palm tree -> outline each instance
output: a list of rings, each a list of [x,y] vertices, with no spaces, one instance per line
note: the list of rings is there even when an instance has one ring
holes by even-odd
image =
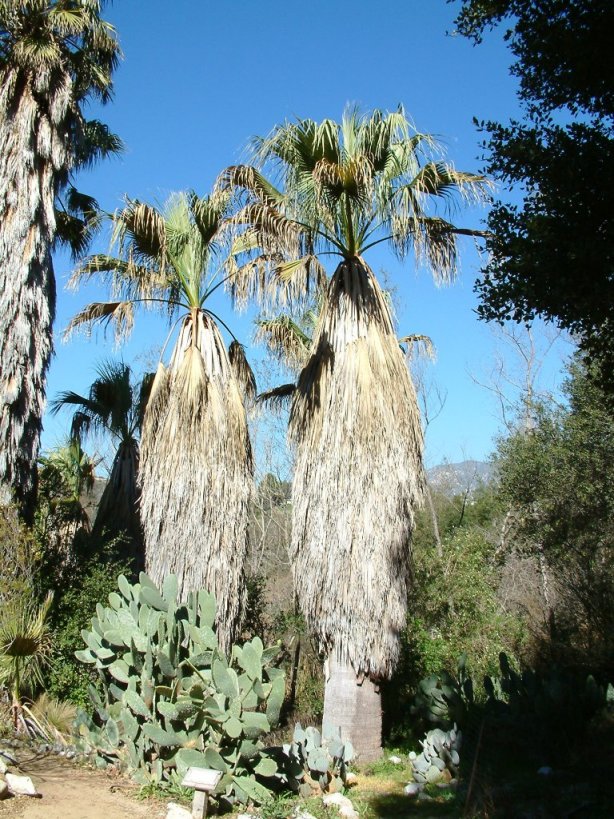
[[[252,251],[249,260],[235,269],[230,286],[237,301],[253,295],[271,303],[300,297],[324,278],[318,254],[335,254],[342,258],[328,284],[309,359],[301,371],[292,401],[288,434],[297,451],[293,484],[293,533],[290,554],[300,607],[327,658],[324,723],[340,727],[365,760],[381,752],[380,681],[389,677],[397,662],[409,591],[410,545],[415,510],[423,497],[422,438],[415,392],[394,330],[389,303],[363,255],[373,246],[387,242],[401,258],[411,250],[425,260],[439,281],[449,280],[456,270],[456,236],[473,231],[458,229],[430,207],[458,194],[472,200],[481,197],[486,180],[477,175],[461,172],[436,158],[433,138],[413,131],[401,109],[392,113],[346,111],[341,122],[301,120],[276,127],[270,136],[256,141],[256,160],[272,165],[282,183],[279,190],[253,166],[227,168],[218,182],[219,189],[235,189],[240,200],[234,222],[243,232],[235,244]]]
[[[61,393],[49,406],[53,414],[66,407],[75,407],[70,436],[80,442],[85,435],[92,432],[105,432],[113,439],[117,446],[109,478],[99,503],[93,530],[95,537],[104,534],[127,539],[129,555],[133,560],[136,573],[144,569],[143,538],[139,512],[139,492],[137,482],[139,455],[139,435],[152,378],[148,375],[138,384],[133,382],[130,367],[122,362],[106,362],[98,368],[97,375],[86,397],[70,391]]]
[[[179,333],[167,367],[159,363],[143,419],[140,456],[141,516],[145,540],[147,573],[159,584],[170,572],[177,575],[182,599],[191,590],[205,588],[214,593],[217,603],[218,636],[227,648],[239,621],[244,593],[243,570],[246,555],[248,507],[252,489],[253,466],[243,397],[253,394],[256,386],[240,345],[235,339],[227,350],[218,324],[229,329],[205,304],[220,284],[220,270],[214,264],[225,229],[229,195],[219,193],[207,198],[180,193],[171,198],[163,211],[133,200],[113,216],[114,234],[119,250],[118,256],[94,255],[75,273],[75,280],[96,276],[110,281],[116,301],[89,305],[72,321],[70,329],[83,324],[113,322],[120,336],[131,329],[135,305],[147,305],[166,309]]]
[[[77,561],[77,538],[84,533],[90,533],[90,522],[82,502],[84,493],[91,493],[94,485],[95,462],[84,452],[79,441],[71,439],[64,445],[57,447],[48,454],[39,458],[39,487],[35,523],[35,528],[38,539],[45,544],[46,557],[57,559],[64,572],[73,569]]]
[[[35,466],[39,445],[46,376],[52,349],[52,327],[55,309],[55,284],[51,255],[57,229],[55,199],[69,184],[72,169],[105,153],[110,143],[93,150],[96,128],[100,137],[105,126],[85,121],[81,110],[88,99],[96,97],[105,103],[111,95],[111,74],[118,60],[119,48],[112,27],[99,17],[104,0],[0,0],[0,211],[3,215],[0,227],[0,405],[0,501],[7,503],[15,496],[26,517],[31,517],[35,486]],[[73,240],[78,220],[91,226],[81,208],[80,216],[68,206],[64,208],[71,226]],[[86,225],[81,239],[88,238]]]

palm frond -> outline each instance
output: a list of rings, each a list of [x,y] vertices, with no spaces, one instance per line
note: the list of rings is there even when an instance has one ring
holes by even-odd
[[[283,314],[275,317],[257,319],[255,323],[256,327],[255,341],[264,342],[269,352],[292,369],[303,366],[307,361],[311,347],[312,339],[303,330],[291,316]]]
[[[425,358],[434,361],[436,357],[435,347],[430,337],[422,334],[411,334],[398,339],[399,345],[406,345],[406,352],[407,356],[410,361],[416,358]]]
[[[94,326],[101,325],[106,329],[110,324],[113,328],[115,338],[118,342],[130,335],[134,322],[134,307],[132,302],[128,301],[102,303],[98,302],[89,304],[70,321],[64,333],[65,341],[78,329],[84,329],[86,333],[90,334]]]
[[[257,403],[265,406],[277,412],[289,408],[291,399],[294,397],[296,390],[296,384],[292,383],[288,383],[271,389],[259,394],[256,399]]]
[[[245,347],[235,340],[229,345],[229,360],[237,381],[240,386],[247,401],[252,403],[256,394],[256,379],[245,355]]]

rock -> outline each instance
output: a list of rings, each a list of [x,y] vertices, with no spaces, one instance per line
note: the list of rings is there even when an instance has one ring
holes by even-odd
[[[10,792],[15,795],[25,795],[40,798],[42,795],[38,793],[30,777],[24,776],[20,776],[6,772],[5,778]]]
[[[402,762],[401,758],[395,755],[391,755],[388,759],[388,761],[394,764],[402,764]]]
[[[350,772],[346,774],[346,778],[345,783],[347,787],[351,787],[357,784],[358,782],[358,778],[355,773]]]
[[[404,793],[409,797],[414,798],[422,791],[423,786],[417,783],[413,782],[407,784],[404,789]]]
[[[4,760],[0,756],[0,775],[4,775],[7,771],[8,768]]]
[[[544,776],[548,776],[552,775],[553,771],[554,770],[550,767],[548,766],[544,766],[537,770],[538,775]]]
[[[337,807],[340,816],[346,819],[359,819],[359,815],[354,808],[352,802],[346,797],[339,793],[335,793],[333,794],[328,794],[323,797],[323,803],[326,807],[333,806]]]
[[[192,819],[192,811],[181,806],[176,803],[170,802],[167,806],[167,810],[166,819]]]
[[[4,780],[0,779],[0,800],[7,799],[10,795],[8,784]]]
[[[4,758],[4,761],[10,764],[16,765],[17,761],[16,757],[5,749],[0,749],[0,759]]]

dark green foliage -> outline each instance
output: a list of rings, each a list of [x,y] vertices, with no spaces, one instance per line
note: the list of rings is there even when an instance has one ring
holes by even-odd
[[[178,785],[189,766],[211,767],[224,773],[216,793],[227,802],[264,802],[270,794],[256,777],[273,778],[277,772],[276,762],[265,754],[261,738],[277,723],[285,692],[284,672],[272,665],[280,647],[264,648],[259,638],[232,647],[230,660],[221,652],[213,627],[215,619],[215,600],[207,591],[191,592],[186,603],[177,601],[177,579],[170,574],[160,591],[144,573],[134,586],[121,574],[118,580],[119,592],[109,594],[109,607],[98,604],[90,629],[82,632],[87,647],[75,654],[80,661],[98,670],[103,690],[102,697],[92,687],[91,698],[95,711],[93,718],[82,717],[80,727],[84,745],[102,765],[113,762],[129,770],[141,784],[169,782]]]
[[[488,220],[493,235],[487,242],[491,257],[476,288],[481,296],[480,315],[485,319],[527,321],[540,314],[576,335],[581,348],[598,367],[593,372],[612,394],[614,386],[614,227],[611,216],[614,211],[614,69],[610,54],[609,36],[614,26],[614,5],[608,0],[465,0],[457,22],[460,33],[479,41],[485,29],[505,21],[509,26],[506,36],[516,61],[510,70],[520,81],[519,96],[525,107],[524,120],[507,124],[483,122],[479,127],[488,134],[486,171],[508,189],[521,191],[525,199],[520,207],[508,201],[496,201]]]
[[[548,648],[555,656],[568,662],[612,671],[614,644],[614,484],[611,477],[614,460],[614,421],[605,406],[605,396],[579,365],[573,364],[565,389],[570,404],[566,407],[538,407],[534,428],[530,432],[520,431],[499,443],[500,494],[511,510],[511,541],[527,555],[541,555],[552,577],[553,590],[551,644]]]
[[[58,587],[50,617],[54,640],[54,657],[45,677],[45,688],[48,693],[60,700],[68,700],[83,707],[89,705],[88,687],[98,680],[86,666],[76,660],[74,652],[82,646],[82,630],[88,627],[91,620],[91,614],[100,600],[104,600],[115,587],[118,574],[127,570],[126,565],[109,555],[102,553],[95,559],[91,558],[78,566]]]

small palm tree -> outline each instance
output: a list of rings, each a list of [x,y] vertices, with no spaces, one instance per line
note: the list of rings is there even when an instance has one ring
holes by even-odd
[[[252,489],[253,465],[244,402],[255,390],[254,378],[236,338],[227,350],[219,326],[227,326],[207,307],[208,298],[220,285],[220,270],[214,263],[224,234],[229,200],[227,193],[200,199],[192,193],[172,196],[163,211],[133,200],[113,216],[114,236],[119,252],[117,256],[95,255],[76,272],[75,281],[94,276],[110,281],[116,301],[91,304],[72,320],[70,329],[85,324],[113,321],[120,336],[131,328],[135,306],[146,305],[163,308],[180,329],[167,367],[159,363],[142,424],[140,461],[141,515],[146,547],[146,570],[158,584],[171,572],[178,576],[180,595],[204,587],[214,593],[217,601],[218,635],[227,648],[239,621],[244,592],[243,568],[246,555],[248,507]]]
[[[389,303],[363,256],[375,245],[386,242],[401,258],[411,251],[426,262],[440,282],[451,279],[456,269],[456,236],[470,231],[458,229],[433,207],[459,196],[475,200],[483,194],[484,178],[457,170],[437,158],[432,137],[413,131],[402,109],[392,113],[375,112],[363,116],[349,108],[341,122],[301,120],[276,127],[270,136],[256,141],[256,159],[272,167],[282,186],[278,188],[253,166],[227,168],[217,185],[237,191],[239,206],[234,219],[242,235],[236,244],[252,252],[246,264],[237,265],[230,285],[236,300],[255,296],[267,302],[293,300],[325,285],[326,293],[308,361],[300,373],[290,412],[289,435],[296,448],[296,467],[293,485],[293,533],[290,554],[300,607],[327,658],[324,722],[341,727],[342,734],[351,738],[364,760],[381,753],[381,710],[377,684],[391,675],[399,656],[399,635],[404,627],[410,575],[410,546],[415,510],[423,497],[422,437],[415,393],[393,326]],[[339,255],[340,263],[326,285],[319,254]]]
[[[39,539],[44,543],[48,558],[55,555],[65,570],[74,567],[76,560],[75,547],[78,534],[90,532],[90,522],[82,503],[83,495],[92,491],[94,483],[95,463],[83,450],[79,441],[72,439],[62,446],[57,447],[46,455],[39,458],[39,488],[35,528]]]
[[[26,593],[5,602],[0,610],[0,684],[8,688],[11,696],[14,721],[16,729],[21,721],[21,709],[22,695],[26,689],[31,693],[42,683],[42,671],[50,660],[52,648],[52,635],[47,619],[53,596],[51,591],[41,605],[37,605]]]
[[[83,116],[84,106],[91,97],[106,102],[111,96],[111,77],[118,60],[119,48],[112,26],[100,18],[104,0],[0,0],[0,211],[3,215],[0,225],[0,369],[2,376],[0,402],[0,502],[11,502],[13,494],[28,518],[33,511],[36,460],[38,454],[47,370],[52,350],[52,327],[55,309],[55,284],[51,253],[57,234],[57,197],[70,186],[71,170],[105,152],[93,149],[95,124],[90,127]],[[70,221],[72,238],[86,240],[88,227],[77,228],[85,212],[74,201],[63,208]]]
[[[107,433],[117,446],[108,480],[99,503],[93,530],[94,535],[106,534],[127,539],[131,558],[135,561],[135,572],[141,571],[144,567],[143,538],[139,512],[138,466],[139,460],[139,436],[152,378],[148,375],[138,384],[133,381],[130,367],[122,362],[106,362],[98,368],[97,375],[86,397],[70,391],[60,393],[50,406],[51,412],[56,413],[66,407],[76,407],[71,426],[71,437],[80,442],[90,433]]]

